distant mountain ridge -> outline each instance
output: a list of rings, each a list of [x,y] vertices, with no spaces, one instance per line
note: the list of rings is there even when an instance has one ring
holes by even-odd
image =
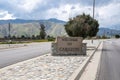
[[[0,20],[0,24],[6,24],[10,23],[13,24],[24,23],[28,23],[35,22],[35,20],[29,20],[17,19],[12,19],[8,20]]]
[[[117,25],[111,26],[110,25],[110,29],[120,30],[120,25],[118,23]]]
[[[46,21],[49,21],[57,23],[61,23],[65,24],[67,22],[60,20],[59,20],[55,18],[51,18]]]
[[[53,18],[45,20],[26,20],[22,19],[6,20],[0,20],[0,37],[8,36],[9,32],[8,34],[8,23],[11,23],[11,33],[10,31],[11,36],[16,36],[20,37],[21,35],[30,36],[35,35],[39,35],[40,29],[40,24],[44,24],[45,26],[46,33],[51,36],[56,36],[54,37],[58,36],[62,36],[67,35],[65,30],[64,25],[66,22],[64,21]],[[96,34],[100,36],[104,35],[109,36],[117,34],[120,34],[120,30],[118,28],[120,28],[120,27],[115,28],[117,27],[113,27],[113,28],[111,27],[109,28],[99,28],[99,32]]]
[[[117,34],[119,34],[120,36],[120,30],[113,29],[107,28],[99,28],[99,33],[98,31],[97,35],[102,36],[102,35],[109,36],[107,37],[113,36]]]
[[[0,25],[3,24],[9,24],[7,23],[17,24],[22,23],[20,24],[25,23],[40,22],[43,22],[48,21],[58,23],[62,23],[63,24],[67,22],[53,18],[51,18],[47,20],[30,20],[18,19],[14,19],[4,20],[0,20]]]

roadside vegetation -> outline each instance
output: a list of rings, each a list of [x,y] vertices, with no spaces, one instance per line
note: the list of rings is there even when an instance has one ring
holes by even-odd
[[[42,24],[40,24],[39,33],[38,35],[34,35],[30,36],[21,35],[21,37],[17,37],[13,35],[12,37],[10,33],[11,31],[11,26],[9,22],[9,32],[8,36],[4,36],[4,38],[0,38],[0,44],[20,44],[25,43],[38,42],[44,42],[55,41],[55,38],[52,36],[47,35],[45,30],[45,26]]]
[[[93,18],[89,15],[87,15],[83,13],[82,15],[79,15],[73,18],[68,19],[70,20],[65,24],[65,29],[68,35],[74,37],[83,37],[84,39],[88,37],[95,37],[97,33],[99,30],[99,24],[97,20]]]
[[[51,42],[55,41],[55,38],[53,37],[49,37],[45,39],[39,39],[35,38],[33,39],[31,38],[27,39],[29,38],[25,39],[27,38],[21,39],[23,38],[15,39],[11,39],[13,38],[8,39],[0,38],[0,44],[21,44],[26,43],[39,42]]]

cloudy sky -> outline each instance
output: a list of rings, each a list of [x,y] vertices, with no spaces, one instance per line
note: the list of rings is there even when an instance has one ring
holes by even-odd
[[[93,0],[0,0],[0,20],[13,19],[19,18],[20,19],[34,19],[38,20],[39,19],[43,19],[56,18],[62,20],[67,21],[69,17],[73,17],[79,14],[86,13],[86,14],[90,14],[92,17],[92,10]],[[99,22],[101,27],[107,27],[113,25],[120,25],[120,0],[96,0],[95,17]]]

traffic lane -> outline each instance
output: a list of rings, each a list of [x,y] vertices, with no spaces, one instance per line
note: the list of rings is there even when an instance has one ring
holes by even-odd
[[[0,50],[0,58],[2,56],[6,56],[6,53],[8,55],[12,55],[10,54],[15,55],[19,55],[15,53],[30,51],[37,51],[38,50],[43,52],[47,50],[50,50],[51,46],[50,48],[51,44],[49,43],[47,44],[33,45],[24,47],[14,48],[6,49]]]
[[[100,68],[98,73],[97,80],[120,80],[120,68],[119,70],[120,66],[120,46],[119,42],[120,40],[111,40],[104,42],[103,51],[103,52],[101,56]]]
[[[39,51],[35,51],[25,52],[22,53],[26,53],[25,54],[21,54],[22,52],[20,52],[15,55],[7,55],[9,56],[5,55],[7,56],[1,58],[0,61],[0,68],[6,67],[6,66],[17,63],[18,62],[22,61],[36,57],[37,57],[44,54],[49,53],[49,50],[46,50],[44,53]],[[18,55],[17,56],[17,54],[18,54]]]
[[[35,46],[36,45],[32,46],[31,46],[19,48],[11,49],[13,48],[9,49],[0,51],[0,68],[2,68],[9,65],[22,61],[36,57],[37,57],[43,54],[47,53],[51,51],[51,46],[50,48],[51,44],[52,43],[49,43],[45,44],[47,43],[43,44]]]

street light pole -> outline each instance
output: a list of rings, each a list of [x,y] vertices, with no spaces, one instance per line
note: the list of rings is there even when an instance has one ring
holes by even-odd
[[[95,8],[95,0],[93,0],[93,18],[94,20]]]
[[[95,0],[93,0],[93,18],[94,20],[95,8]],[[92,38],[92,42],[93,44],[93,40]]]

